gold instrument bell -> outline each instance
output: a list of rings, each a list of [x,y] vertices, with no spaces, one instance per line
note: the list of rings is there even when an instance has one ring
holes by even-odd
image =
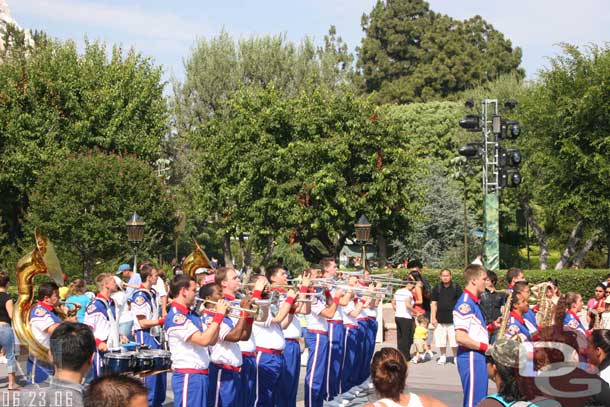
[[[182,267],[184,274],[194,277],[195,275],[195,271],[199,268],[204,268],[211,269],[211,263],[207,256],[196,240],[193,240],[194,244],[194,248],[192,252],[184,259]]]
[[[37,228],[35,234],[36,246],[33,251],[27,254],[18,261],[16,268],[16,273],[18,292],[18,297],[12,318],[14,330],[21,343],[27,344],[30,353],[38,359],[50,364],[48,349],[43,346],[34,338],[29,321],[29,315],[31,310],[35,304],[34,297],[34,277],[40,274],[45,274],[51,277],[56,284],[63,285],[63,273],[53,245]]]

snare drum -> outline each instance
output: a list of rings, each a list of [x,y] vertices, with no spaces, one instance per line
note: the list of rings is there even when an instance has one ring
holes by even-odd
[[[134,367],[134,356],[133,352],[118,353],[112,352],[104,354],[103,361],[104,359],[104,370],[105,374],[118,374],[129,373],[133,371]]]
[[[169,370],[171,367],[171,353],[168,351],[160,349],[156,349],[152,350],[149,350],[142,352],[153,356],[153,366],[152,371],[160,371]]]
[[[135,354],[135,363],[134,372],[138,373],[145,372],[153,370],[154,363],[154,359],[153,355],[145,352],[139,352]]]

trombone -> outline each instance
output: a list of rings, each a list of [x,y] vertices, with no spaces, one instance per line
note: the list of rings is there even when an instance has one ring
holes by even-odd
[[[228,304],[228,311],[227,315],[231,317],[239,318],[241,313],[241,312],[245,312],[251,315],[255,319],[261,316],[261,310],[256,303],[252,305],[256,308],[248,309],[237,306],[236,305]],[[196,302],[209,303],[214,305],[218,305],[218,302],[206,299],[196,298]]]

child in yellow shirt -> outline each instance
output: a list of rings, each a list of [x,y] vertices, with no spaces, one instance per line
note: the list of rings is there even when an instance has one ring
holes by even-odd
[[[423,362],[425,359],[426,346],[426,342],[428,335],[428,328],[429,320],[423,315],[419,315],[416,319],[416,327],[414,333],[414,344],[416,351],[415,355],[410,362],[415,363]]]

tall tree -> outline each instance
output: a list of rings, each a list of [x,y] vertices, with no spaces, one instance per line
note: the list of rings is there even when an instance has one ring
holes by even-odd
[[[455,20],[448,16],[433,12],[425,0],[387,0],[378,1],[369,15],[363,15],[361,24],[365,35],[358,50],[358,66],[361,76],[361,86],[365,92],[374,94],[377,101],[381,103],[390,102],[407,103],[445,98],[463,91],[468,88],[492,80],[505,73],[514,72],[523,77],[524,73],[519,67],[521,60],[521,48],[513,48],[510,41],[479,16],[463,21]]]
[[[68,265],[73,272],[81,270],[87,280],[91,282],[91,272],[96,262],[112,261],[116,262],[129,257],[130,253],[126,237],[125,222],[135,210],[143,217],[146,223],[145,240],[140,248],[144,252],[155,256],[172,245],[173,231],[177,221],[175,204],[165,187],[149,165],[131,156],[121,156],[102,153],[90,153],[86,155],[74,156],[45,168],[31,194],[31,206],[27,219],[28,231],[38,226],[47,234],[61,253],[74,253],[81,262],[77,265]]]
[[[131,49],[127,54],[119,47],[115,47],[109,52],[103,43],[86,43],[81,54],[74,43],[49,40],[32,48],[27,54],[14,52],[7,54],[0,68],[0,193],[4,198],[0,204],[0,214],[12,243],[20,236],[20,224],[27,209],[30,191],[46,165],[63,159],[71,153],[92,148],[132,153],[143,159],[151,161],[158,157],[160,141],[166,132],[167,108],[163,96],[163,85],[160,81],[161,69]]]

